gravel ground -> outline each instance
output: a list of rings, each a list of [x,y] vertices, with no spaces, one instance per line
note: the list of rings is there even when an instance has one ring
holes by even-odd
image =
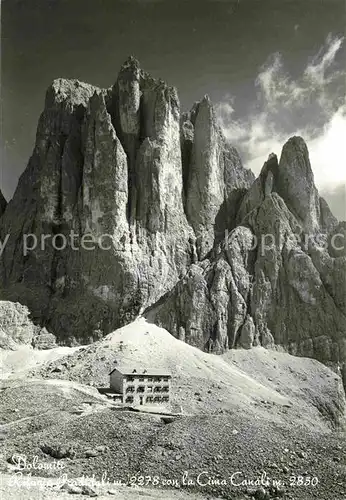
[[[4,449],[6,459],[16,453],[26,454],[28,464],[33,463],[36,455],[40,463],[54,463],[53,457],[42,451],[43,445],[49,445],[53,448],[64,447],[73,450],[73,456],[59,460],[65,474],[70,478],[82,476],[100,478],[105,477],[111,482],[121,482],[128,485],[146,485],[161,488],[168,486],[179,486],[197,493],[218,495],[222,498],[251,498],[258,489],[250,484],[234,486],[244,480],[254,480],[266,473],[270,484],[264,488],[268,498],[306,499],[341,500],[346,497],[346,483],[345,434],[340,432],[319,433],[309,432],[304,429],[284,427],[260,420],[255,421],[235,413],[226,413],[216,416],[197,416],[177,418],[173,423],[165,424],[156,416],[105,409],[98,412],[61,420],[40,432],[26,432],[23,442],[23,426],[19,430],[9,429]],[[61,470],[33,471],[33,474],[61,477]],[[283,484],[277,491],[273,486],[273,480],[280,480]],[[8,472],[12,466],[3,461],[4,471]],[[182,483],[186,471],[191,482]],[[307,484],[313,479],[319,483],[315,486]],[[296,485],[303,481],[304,486]],[[197,479],[202,472],[202,479]]]
[[[44,363],[32,369],[6,374],[1,386],[2,402],[0,415],[2,424],[0,437],[3,445],[0,467],[3,474],[2,488],[3,498],[28,499],[78,497],[82,490],[72,492],[74,479],[82,476],[87,483],[95,479],[104,483],[92,485],[99,497],[109,496],[107,486],[114,485],[116,498],[140,498],[181,499],[220,498],[230,500],[266,500],[283,498],[289,500],[346,500],[346,472],[345,399],[340,380],[333,372],[316,361],[262,349],[232,351],[222,356],[209,355],[176,340],[166,332],[142,321],[112,334],[102,341],[80,349],[61,353],[59,360],[46,354]],[[115,359],[119,362],[131,359],[136,366],[164,366],[172,372],[174,402],[184,410],[172,423],[164,423],[158,415],[133,412],[117,408],[89,384],[105,386],[109,370]],[[55,480],[55,488],[27,490],[19,484],[10,486],[9,482],[19,464],[24,465],[23,475]],[[71,493],[58,489],[66,480]],[[10,353],[6,362],[13,367]],[[26,457],[20,463],[18,455]]]

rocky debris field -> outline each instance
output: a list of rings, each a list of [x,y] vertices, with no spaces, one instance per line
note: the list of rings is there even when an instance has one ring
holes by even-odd
[[[114,491],[117,498],[147,497],[180,499],[217,496],[223,499],[346,500],[345,425],[346,347],[345,285],[346,249],[332,243],[345,233],[345,222],[338,222],[316,188],[307,145],[301,137],[292,137],[283,146],[280,158],[271,153],[257,178],[243,166],[238,152],[223,133],[208,95],[194,104],[189,112],[181,112],[177,89],[143,71],[134,56],[126,60],[111,87],[103,89],[78,81],[58,78],[48,87],[32,155],[9,204],[0,193],[0,240],[4,242],[0,262],[0,344],[2,363],[1,437],[3,448],[0,464],[5,479],[14,472],[20,455],[26,455],[28,472],[58,481],[61,469],[28,466],[36,461],[50,466],[57,462],[68,476],[62,487],[43,491],[43,497],[111,495],[99,483],[94,487],[72,483],[74,477],[104,476],[126,483]],[[109,387],[109,372],[122,363],[147,368],[163,368],[172,374],[172,412],[181,413],[176,419],[118,408],[96,390]],[[20,488],[12,491],[6,484],[4,496],[21,498]],[[239,485],[232,482],[233,473],[245,481]],[[85,244],[84,235],[92,239],[93,248]],[[265,474],[268,480],[260,484],[255,481]]]
[[[346,479],[345,399],[340,377],[316,360],[295,357],[283,352],[266,350],[260,347],[249,350],[234,350],[221,356],[205,353],[174,338],[165,330],[149,323],[142,318],[94,344],[61,352],[59,358],[50,360],[48,352],[36,368],[9,374],[2,382],[1,436],[3,447],[1,469],[4,474],[14,474],[19,455],[26,455],[26,463],[59,464],[61,468],[27,469],[26,473],[53,479],[59,484],[62,471],[66,476],[67,486],[45,491],[58,496],[70,495],[109,496],[102,478],[114,486],[120,498],[136,498],[138,488],[145,487],[144,495],[166,499],[184,498],[189,492],[197,498],[243,499],[344,500]],[[173,409],[181,408],[181,415],[166,419],[157,414],[135,412],[119,408],[98,392],[96,386],[108,386],[108,374],[115,361],[120,364],[130,359],[137,366],[149,367],[153,364],[170,370],[173,377]],[[82,476],[99,480],[88,493],[74,479]],[[6,361],[11,365],[12,352]]]
[[[235,410],[241,408],[244,413],[253,412],[257,415],[263,414],[263,418],[284,422],[298,421],[306,424],[308,428],[312,425],[323,430],[342,423],[344,419],[345,398],[341,378],[331,370],[315,360],[295,357],[283,352],[271,351],[260,347],[249,350],[237,349],[220,356],[205,353],[174,338],[164,329],[152,324],[142,317],[134,322],[114,332],[101,341],[80,348],[56,360],[45,363],[30,371],[31,376],[47,379],[65,379],[96,387],[109,387],[109,372],[116,366],[129,361],[135,366],[146,368],[153,366],[159,366],[172,374],[172,400],[176,411],[181,409],[187,414],[219,413],[226,409]]]
[[[269,498],[341,500],[345,497],[346,471],[345,449],[346,441],[345,433],[318,433],[294,426],[290,428],[226,411],[222,415],[182,417],[166,425],[159,417],[129,412],[120,412],[111,408],[79,416],[75,415],[61,418],[57,413],[53,419],[44,419],[39,428],[31,425],[18,424],[7,429],[2,468],[5,473],[13,470],[16,453],[25,455],[28,464],[33,463],[35,456],[41,464],[58,461],[64,469],[56,470],[32,470],[33,475],[60,478],[63,472],[69,478],[85,476],[114,483],[161,488],[174,487],[227,499],[250,498]],[[265,481],[264,487],[251,483],[261,478]]]

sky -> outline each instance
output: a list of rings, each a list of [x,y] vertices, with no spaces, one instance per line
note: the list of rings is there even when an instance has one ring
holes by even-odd
[[[2,0],[1,5],[1,92],[2,112],[0,185],[7,200],[13,195],[19,176],[26,166],[34,145],[37,123],[43,108],[45,91],[55,77],[75,78],[103,87],[109,87],[115,82],[121,65],[130,54],[136,56],[145,70],[177,87],[183,111],[188,109],[207,93],[214,103],[218,118],[225,134],[239,150],[245,165],[258,174],[269,153],[273,151],[279,155],[284,142],[292,135],[299,134],[307,141],[316,184],[338,218],[345,219],[346,196],[345,192],[346,160],[343,142],[346,137],[345,73],[346,61],[346,42],[343,38],[346,24],[345,0],[38,0]]]

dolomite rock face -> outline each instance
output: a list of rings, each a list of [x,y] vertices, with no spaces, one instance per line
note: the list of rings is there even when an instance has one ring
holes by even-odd
[[[238,226],[228,236],[222,245],[222,249],[213,263],[207,260],[191,267],[187,275],[157,304],[148,310],[147,315],[148,319],[168,329],[177,339],[183,330],[185,341],[202,349],[219,353],[226,349],[249,344],[248,336],[253,329],[250,324],[251,319],[247,317],[247,312],[251,289],[251,270],[255,256],[253,248],[253,233],[246,227]],[[259,345],[254,335],[250,345]]]
[[[0,347],[7,349],[16,349],[18,344],[31,344],[32,339],[35,332],[35,327],[34,325],[29,317],[30,312],[29,312],[28,308],[18,303],[14,303],[7,301],[0,301]]]
[[[189,161],[184,167],[187,171],[186,176],[186,210],[187,216],[197,236],[197,251],[200,259],[206,257],[213,247],[215,237],[222,237],[225,230],[234,227],[237,206],[242,196],[254,179],[252,172],[245,170],[241,165],[240,159],[235,149],[227,143],[216,121],[214,110],[208,97],[206,95],[201,102],[196,104],[190,114],[190,120],[184,122],[183,134],[184,133],[185,148],[192,142]],[[194,130],[193,139],[191,141],[188,126],[189,122],[193,124]]]
[[[251,312],[261,344],[270,346],[274,344],[284,345],[294,354],[313,356],[324,362],[345,359],[343,354],[346,328],[345,317],[339,303],[336,291],[331,290],[316,259],[311,258],[311,250],[298,242],[297,221],[288,209],[283,200],[274,192],[264,202],[256,212],[251,214],[248,220],[258,238],[263,234],[273,234],[275,243],[271,247],[258,253],[254,270],[254,281],[251,304]],[[326,337],[334,348],[327,350],[320,349],[320,344]]]
[[[0,265],[2,298],[21,301],[29,307],[36,322],[45,324],[62,342],[88,342],[129,321],[171,289],[186,273],[192,263],[198,261],[196,226],[187,220],[182,152],[182,131],[179,100],[176,89],[142,71],[137,61],[131,57],[125,62],[114,85],[108,89],[100,89],[76,80],[56,79],[47,91],[44,110],[39,120],[35,148],[1,223],[1,236],[10,235]],[[211,104],[207,103],[208,112],[204,113],[202,103],[200,117],[196,111],[197,139],[203,129],[212,130],[208,144],[222,153],[219,159],[214,158],[212,168],[221,172],[224,181],[220,178],[221,200],[215,200],[218,209],[208,218],[204,205],[208,200],[200,199],[201,211],[205,211],[205,226],[209,237],[208,250],[212,248],[216,239],[212,227],[219,215],[218,208],[225,202],[231,214],[236,214],[235,201],[226,197],[240,186],[248,189],[252,176],[241,165],[236,152],[228,147],[215,123],[210,124]],[[198,139],[194,154],[202,168],[207,167],[201,160],[202,138]],[[195,140],[195,127],[190,121],[191,150]],[[192,159],[183,164],[189,171]],[[208,190],[213,188],[208,180]]]
[[[319,229],[320,225],[320,205],[318,192],[314,184],[313,175],[309,159],[308,149],[304,141],[299,137],[292,137],[284,146],[282,152],[276,181],[278,194],[283,198],[288,208],[295,216],[298,221],[302,223],[304,229],[311,232]]]
[[[35,147],[26,169],[20,179],[14,197],[9,203],[1,222],[1,235],[11,235],[2,256],[0,270],[3,297],[26,304],[30,308],[34,320],[44,321],[50,317],[50,307],[57,288],[57,277],[64,263],[68,260],[69,254],[67,250],[55,251],[51,240],[55,234],[68,233],[70,226],[79,222],[74,220],[83,174],[82,127],[89,101],[96,89],[89,85],[78,82],[59,79],[54,81],[47,91],[44,110],[39,120]],[[30,252],[25,252],[25,239],[27,248],[33,248]],[[49,236],[41,245],[43,235]],[[56,246],[61,246],[61,241],[56,241]]]
[[[21,177],[15,195],[8,205],[0,198],[0,237],[10,236],[0,260],[0,290],[2,299],[17,301],[28,306],[35,324],[44,326],[57,337],[59,343],[90,342],[129,322],[142,313],[181,340],[207,351],[219,353],[229,348],[279,345],[295,354],[315,357],[327,364],[340,367],[346,374],[345,223],[338,223],[315,187],[307,146],[301,137],[293,137],[284,145],[280,160],[272,153],[257,179],[242,166],[238,153],[221,132],[208,96],[195,104],[189,112],[181,114],[177,90],[144,72],[132,56],[124,64],[114,85],[104,90],[75,80],[56,79],[47,91],[44,109],[39,121],[35,146],[27,168]],[[49,346],[55,339],[45,333],[34,341]],[[0,324],[5,343],[18,342],[7,336],[5,327]]]
[[[271,194],[274,188],[274,182],[277,177],[279,168],[277,156],[275,154],[271,154],[268,159],[268,160],[264,165],[258,178],[253,183],[243,198],[240,205],[237,215],[237,223],[240,224],[245,217],[253,210],[259,207],[267,196]]]
[[[293,138],[284,146],[280,164],[275,155],[270,155],[260,174],[242,199],[237,214],[237,226],[224,241],[217,256],[205,268],[200,264],[197,271],[187,276],[158,304],[148,310],[148,318],[166,328],[179,338],[179,331],[183,328],[185,340],[199,347],[217,352],[230,347],[240,347],[249,348],[256,345],[267,347],[283,346],[293,354],[314,357],[329,365],[345,367],[346,359],[346,312],[345,291],[346,264],[345,251],[341,244],[344,237],[345,223],[338,223],[323,200],[319,198],[314,184],[306,146],[301,138]],[[307,197],[301,200],[302,194],[299,181],[304,188]]]
[[[303,231],[307,233],[330,232],[337,224],[337,220],[332,214],[325,200],[319,196],[318,191],[314,183],[314,178],[310,162],[308,149],[304,140],[300,137],[291,137],[283,147],[275,181],[275,189],[284,200],[288,208],[293,214],[301,226]]]

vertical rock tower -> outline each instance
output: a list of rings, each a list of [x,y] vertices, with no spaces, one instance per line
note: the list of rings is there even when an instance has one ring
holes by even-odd
[[[176,89],[142,71],[137,60],[131,56],[124,64],[114,85],[108,89],[100,89],[76,80],[56,79],[47,90],[44,109],[39,120],[35,146],[27,168],[21,177],[16,192],[1,219],[1,235],[11,234],[2,258],[0,272],[2,294],[5,298],[18,301],[29,306],[36,321],[43,323],[55,332],[61,341],[86,341],[94,339],[129,321],[169,291],[187,272],[191,263],[203,258],[213,249],[215,238],[214,224],[228,203],[230,207],[229,217],[235,213],[231,192],[250,187],[253,175],[243,168],[235,151],[228,146],[217,125],[211,103],[204,98],[190,114],[190,138],[192,151],[188,161],[182,162],[183,141],[179,99]],[[23,235],[29,235],[30,250],[25,252]],[[97,244],[85,243],[91,234]],[[100,248],[99,241],[107,250]]]

